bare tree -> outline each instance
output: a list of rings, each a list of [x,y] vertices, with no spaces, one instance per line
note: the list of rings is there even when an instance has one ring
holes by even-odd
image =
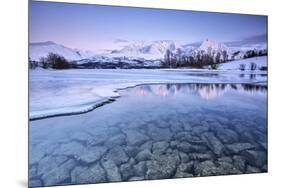
[[[228,55],[226,50],[225,49],[222,53],[223,58],[223,62],[226,62],[228,59]]]
[[[215,62],[217,63],[221,63],[221,54],[222,53],[218,52],[215,57]]]

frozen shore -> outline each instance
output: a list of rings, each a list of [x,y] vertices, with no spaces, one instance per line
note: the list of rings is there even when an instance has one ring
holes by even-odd
[[[145,69],[89,69],[55,70],[38,70],[30,70],[29,87],[29,117],[31,120],[60,115],[74,114],[86,112],[91,110],[114,98],[119,97],[118,90],[124,88],[131,87],[142,84],[171,83],[267,83],[267,72],[263,71],[255,71],[223,70],[225,69],[215,70],[185,69],[155,69],[151,70]]]

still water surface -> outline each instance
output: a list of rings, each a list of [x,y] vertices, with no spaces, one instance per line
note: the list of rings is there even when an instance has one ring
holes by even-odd
[[[155,179],[218,175],[263,172],[267,172],[267,86],[250,84],[156,84],[154,85],[142,85],[125,89],[119,91],[121,97],[114,102],[87,113],[78,115],[49,118],[30,122],[29,129],[29,186],[75,184]]]

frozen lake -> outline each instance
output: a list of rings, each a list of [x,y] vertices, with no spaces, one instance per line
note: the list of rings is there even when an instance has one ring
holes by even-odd
[[[56,117],[30,121],[29,130],[29,186],[75,184],[153,179],[173,178],[246,173],[267,172],[267,86],[265,82],[267,77],[260,74],[251,77],[251,74],[233,74],[227,77],[227,74],[205,73],[198,75],[196,71],[189,73],[178,71],[177,82],[182,78],[197,78],[205,83],[195,83],[147,84],[120,90],[118,99],[112,103],[105,105],[87,113],[76,115]],[[168,71],[164,76],[169,79],[173,78]],[[230,83],[232,77],[236,77],[234,85]],[[138,78],[137,72],[133,78]],[[67,82],[74,81],[74,77]],[[214,84],[215,81],[222,82]]]
[[[29,88],[29,115],[30,119],[35,119],[60,115],[81,113],[90,111],[101,104],[111,99],[119,96],[118,90],[121,89],[134,86],[141,84],[170,83],[253,83],[266,84],[267,80],[267,72],[258,70],[252,71],[247,70],[243,71],[235,70],[219,70],[185,69],[155,69],[151,70],[145,69],[96,69],[76,70],[73,69],[69,70],[34,70],[30,71]]]

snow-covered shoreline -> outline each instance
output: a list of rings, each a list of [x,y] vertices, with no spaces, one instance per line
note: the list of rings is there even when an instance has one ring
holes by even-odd
[[[267,72],[258,70],[254,71],[247,70],[245,71],[220,69],[216,70],[184,69],[154,69],[150,70],[146,69],[91,69],[51,70],[37,69],[39,70],[30,70],[29,85],[29,119],[32,120],[61,115],[67,115],[83,113],[90,111],[103,104],[119,96],[118,90],[143,84],[185,83],[267,83]],[[262,57],[264,62],[266,58]],[[253,77],[250,75],[256,75]]]

